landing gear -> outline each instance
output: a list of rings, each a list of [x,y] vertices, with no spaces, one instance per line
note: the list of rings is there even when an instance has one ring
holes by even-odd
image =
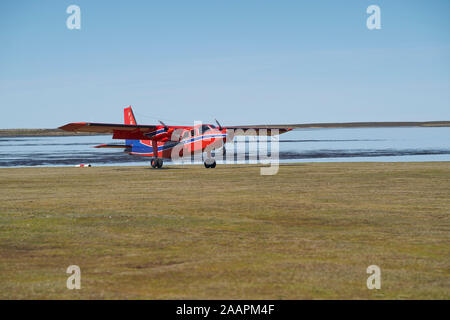
[[[159,158],[156,158],[151,160],[151,166],[154,168],[161,168],[163,165],[163,160]]]
[[[154,168],[161,168],[163,165],[163,160],[159,158],[158,157],[158,149],[157,140],[152,140],[152,144],[153,154],[154,157],[156,157],[151,160],[151,166]]]
[[[215,168],[216,166],[216,162],[214,158],[212,158],[211,153],[211,149],[208,149],[206,152],[206,158],[204,162],[205,168]]]
[[[206,168],[215,168],[216,166],[216,161],[212,159],[206,159],[204,162],[205,169]]]

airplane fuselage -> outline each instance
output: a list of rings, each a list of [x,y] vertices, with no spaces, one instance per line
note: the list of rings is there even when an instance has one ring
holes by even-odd
[[[225,129],[220,130],[212,125],[199,125],[194,127],[190,130],[183,130],[179,133],[179,137],[172,137],[161,141],[157,141],[157,145],[158,153],[156,157],[168,159],[172,159],[172,156],[184,156],[207,150],[208,146],[213,146],[216,148],[223,146],[226,142],[227,133]],[[153,152],[153,141],[149,139],[150,140],[127,140],[126,144],[132,147],[127,151],[133,155],[140,155],[144,156],[155,157]]]

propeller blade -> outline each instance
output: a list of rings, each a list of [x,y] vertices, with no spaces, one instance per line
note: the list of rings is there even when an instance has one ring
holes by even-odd
[[[166,128],[164,129],[168,130],[168,126],[163,122],[161,120],[157,120]]]
[[[221,125],[218,121],[217,119],[214,119],[218,126],[219,126],[219,130],[222,130],[222,126]]]

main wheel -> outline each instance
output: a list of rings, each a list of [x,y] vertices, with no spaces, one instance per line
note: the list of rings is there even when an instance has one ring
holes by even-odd
[[[157,161],[157,168],[161,168],[163,165],[163,160],[158,158]]]
[[[215,168],[216,166],[216,161],[211,159],[206,159],[204,162],[205,167],[208,168]]]
[[[152,168],[156,168],[157,166],[157,159],[153,159],[152,158],[151,163]]]

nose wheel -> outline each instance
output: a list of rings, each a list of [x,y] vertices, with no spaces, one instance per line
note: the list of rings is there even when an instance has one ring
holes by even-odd
[[[163,165],[163,160],[159,158],[156,158],[151,160],[151,166],[154,168],[161,168]]]
[[[216,161],[211,159],[208,159],[204,161],[204,164],[205,168],[215,168],[216,166]]]

